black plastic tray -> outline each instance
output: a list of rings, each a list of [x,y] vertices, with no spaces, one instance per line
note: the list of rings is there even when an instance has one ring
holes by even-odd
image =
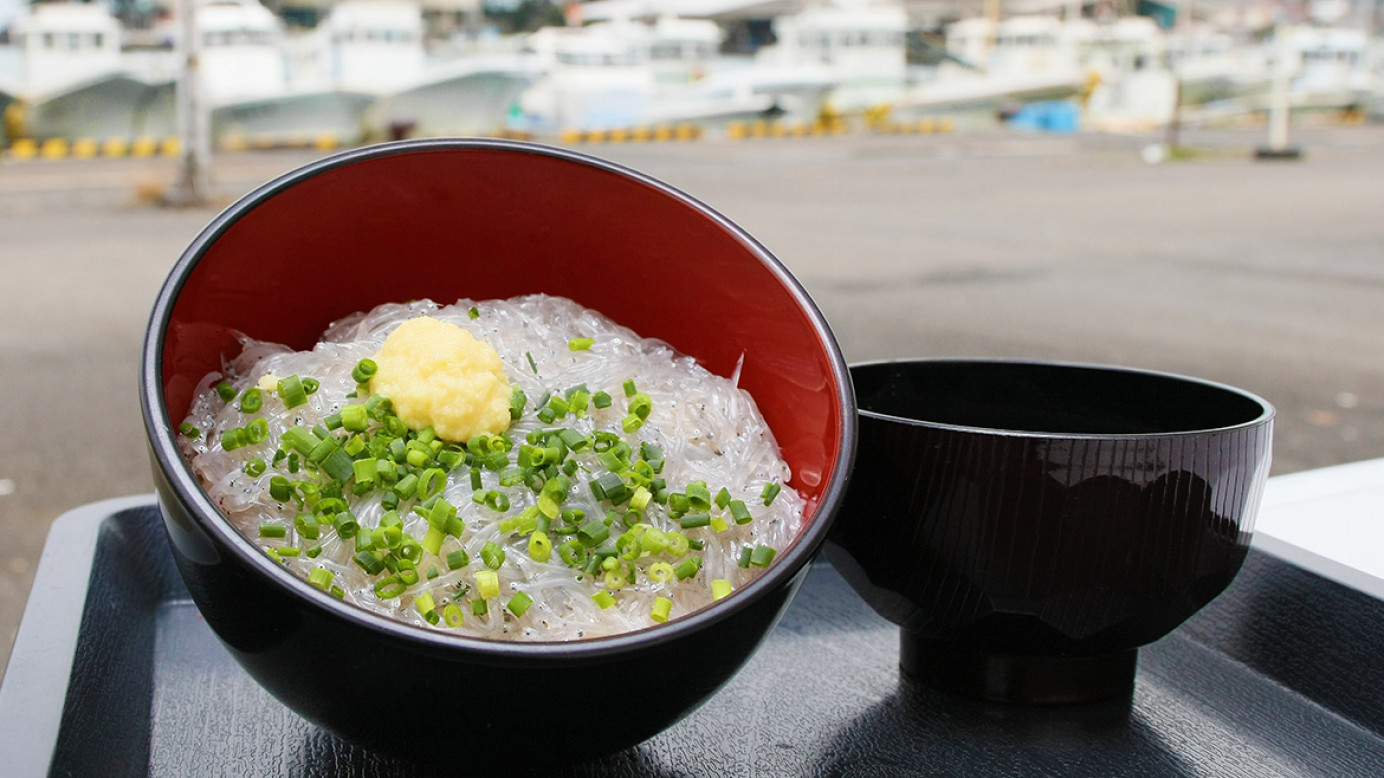
[[[1384,776],[1384,603],[1255,550],[1230,590],[1169,637],[1141,651],[1136,689],[1130,698],[1066,709],[1015,708],[972,702],[899,685],[897,629],[873,614],[828,565],[819,562],[784,619],[743,671],[706,705],[663,734],[618,755],[552,773],[575,776],[1331,776]],[[309,724],[276,702],[239,669],[200,618],[171,565],[156,508],[145,500],[103,502],[68,514],[54,526],[0,696],[0,772],[5,775],[122,776],[408,776],[425,774],[421,768],[366,752]],[[533,722],[600,727],[599,711],[535,709]],[[453,737],[458,775],[466,774],[467,744]],[[419,700],[420,726],[426,726],[426,709],[437,700]]]

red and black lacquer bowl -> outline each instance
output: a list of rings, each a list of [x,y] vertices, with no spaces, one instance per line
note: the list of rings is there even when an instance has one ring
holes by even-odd
[[[826,555],[877,613],[901,626],[901,669],[906,679],[972,697],[1012,703],[1054,704],[1087,702],[1128,692],[1135,679],[1137,648],[1165,636],[1226,588],[1243,563],[1270,463],[1273,408],[1257,396],[1228,386],[1164,373],[1091,365],[975,360],[915,360],[852,365],[860,417],[859,456],[843,510],[828,540]]]
[[[777,621],[802,581],[841,501],[854,456],[856,413],[848,370],[822,314],[786,268],[744,231],[691,197],[639,173],[576,153],[531,144],[483,140],[432,140],[378,145],[330,157],[283,176],[244,197],[208,225],[175,264],[154,305],[143,351],[141,399],[160,505],[178,570],[207,622],[246,671],[287,706],[312,721],[357,743],[416,756],[440,751],[466,769],[488,755],[509,764],[570,762],[632,746],[666,728],[707,699],[742,666]],[[238,353],[240,334],[305,350],[334,319],[390,301],[507,298],[532,292],[569,297],[648,337],[661,338],[720,376],[735,372],[765,415],[808,505],[804,528],[763,576],[710,608],[665,625],[619,636],[562,643],[513,643],[466,638],[390,621],[339,601],[281,569],[220,515],[179,453],[174,436],[199,380]]]

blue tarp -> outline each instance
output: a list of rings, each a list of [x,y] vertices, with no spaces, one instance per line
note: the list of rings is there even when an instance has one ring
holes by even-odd
[[[1019,108],[1009,119],[1009,125],[1022,129],[1056,133],[1070,133],[1078,130],[1079,118],[1079,106],[1073,101],[1040,101],[1026,104]]]

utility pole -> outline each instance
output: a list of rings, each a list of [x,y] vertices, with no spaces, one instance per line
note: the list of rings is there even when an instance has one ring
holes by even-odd
[[[1170,153],[1179,147],[1182,118],[1181,106],[1183,99],[1182,89],[1186,60],[1196,55],[1193,27],[1193,0],[1186,0],[1178,6],[1175,24],[1180,35],[1182,50],[1178,55],[1172,70],[1174,85],[1172,112],[1166,131],[1165,145]]]
[[[201,98],[200,55],[201,44],[196,23],[196,5],[199,0],[180,0],[182,65],[178,87],[178,97],[182,168],[176,188],[168,199],[171,205],[192,206],[204,204],[209,197],[210,138],[209,115]]]
[[[1255,156],[1259,159],[1296,159],[1301,157],[1301,149],[1287,145],[1291,114],[1290,80],[1292,73],[1294,52],[1293,41],[1293,26],[1280,19],[1276,25],[1274,33],[1275,43],[1275,62],[1270,97],[1268,131],[1268,145],[1257,150]]]

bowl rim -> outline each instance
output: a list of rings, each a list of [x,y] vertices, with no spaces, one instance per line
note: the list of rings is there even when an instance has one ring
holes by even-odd
[[[895,415],[856,407],[859,417],[913,426],[982,435],[1055,440],[1139,440],[1180,438],[1255,428],[1272,422],[1276,416],[1276,408],[1259,395],[1231,385],[1207,379],[1172,372],[1103,363],[1015,358],[961,357],[939,357],[935,358],[904,358],[875,360],[850,363],[853,384],[856,369],[904,365],[931,365],[946,364],[1057,368],[1064,371],[1116,372],[1150,377],[1172,382],[1191,384],[1237,396],[1259,405],[1260,413],[1251,420],[1223,426],[1162,432],[1128,433],[1069,433],[1019,430],[938,422]]]
[[[858,419],[849,368],[827,320],[803,286],[779,260],[745,230],[699,200],[666,183],[624,165],[575,151],[524,141],[481,138],[448,138],[394,141],[357,148],[324,157],[277,176],[236,200],[200,231],[171,268],[155,300],[146,328],[139,374],[141,411],[153,461],[202,534],[212,537],[219,553],[231,553],[243,568],[296,601],[348,626],[374,632],[423,652],[459,652],[498,662],[575,662],[608,657],[670,643],[746,611],[808,567],[825,540],[844,496],[855,458]],[[837,464],[823,488],[813,517],[764,573],[723,600],[672,621],[612,635],[565,641],[516,641],[468,636],[414,625],[365,610],[323,592],[277,564],[253,545],[214,505],[178,450],[174,426],[163,421],[168,415],[162,380],[163,346],[177,298],[200,260],[222,235],[241,218],[295,184],[345,166],[392,156],[439,152],[493,151],[537,155],[594,168],[640,183],[674,199],[715,223],[749,251],[794,299],[826,353],[834,380],[833,394],[839,409]]]

